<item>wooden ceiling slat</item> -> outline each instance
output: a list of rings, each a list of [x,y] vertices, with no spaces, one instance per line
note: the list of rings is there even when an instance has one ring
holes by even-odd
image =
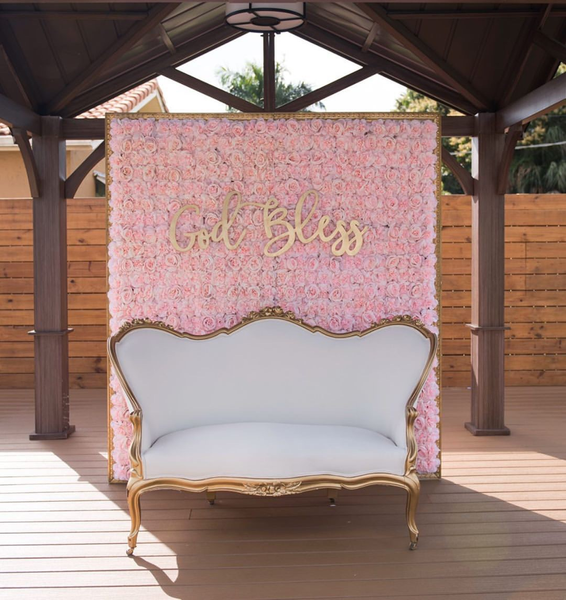
[[[458,53],[450,51],[449,39],[453,39],[454,28],[458,21],[451,21],[443,20],[438,22],[434,22],[425,20],[415,21],[414,35],[441,60],[453,67],[460,57]],[[465,71],[459,71],[466,80],[472,82],[472,77]],[[467,48],[467,52],[476,53],[478,44],[474,46]],[[467,27],[474,27],[478,23],[468,23]],[[412,30],[413,28],[407,25],[408,29]]]
[[[44,35],[47,43],[54,58],[54,61],[61,75],[61,79],[66,85],[69,80],[65,67],[62,62],[57,51],[55,49],[52,37],[46,25],[46,22],[42,20],[39,24]],[[67,39],[65,35],[65,40]]]
[[[461,21],[455,21],[455,30],[449,50],[452,62],[457,57],[458,70],[467,77],[473,71],[479,51],[479,41],[484,37],[490,23],[486,21],[471,22]],[[494,56],[492,60],[496,60]]]
[[[0,21],[0,36],[2,40],[2,46],[14,69],[29,101],[31,104],[31,108],[36,109],[39,103],[39,90],[37,84],[32,76],[22,51],[14,34],[10,24],[7,22]]]
[[[169,3],[155,6],[149,11],[150,15],[146,19],[135,24],[94,62],[78,77],[48,102],[45,108],[46,115],[60,112],[66,103],[73,98],[98,76],[110,64],[115,61],[125,52],[139,41],[154,28],[173,10],[177,7],[179,3]]]
[[[111,44],[115,43],[119,36],[114,22],[107,22],[100,20],[84,20],[78,22],[79,28],[81,32],[85,49],[91,62],[95,60],[104,53],[104,52]]]
[[[359,7],[382,27],[385,31],[398,40],[401,44],[412,52],[424,63],[432,69],[463,96],[475,105],[479,109],[490,110],[492,102],[472,86],[469,81],[466,81],[456,69],[447,63],[427,46],[403,24],[388,17],[387,12],[383,7],[377,4],[371,4],[357,3]]]
[[[457,26],[457,21],[452,19],[450,29],[445,41],[442,56],[443,60],[447,61],[455,37]]]
[[[474,63],[467,72],[477,88],[487,94],[495,101],[500,97],[500,88],[502,83],[508,75],[508,66],[506,59],[513,51],[515,41],[520,38],[522,34],[521,21],[516,19],[509,22],[504,20],[494,19],[484,22],[483,34],[480,40],[478,35],[478,50]],[[460,21],[459,34],[463,30],[481,28],[481,22],[472,22]],[[464,46],[461,41],[455,38],[460,44],[460,52]],[[470,38],[466,37],[468,43]],[[528,20],[523,23],[531,22]]]
[[[487,53],[486,50],[487,43],[492,32],[494,24],[494,20],[490,20],[487,24],[484,31],[480,41],[479,40],[477,51],[468,79],[473,81],[482,63],[482,60]],[[489,58],[493,61],[493,56]]]
[[[2,45],[17,73],[20,81],[25,90],[34,110],[39,106],[41,99],[41,85],[36,79],[26,56],[19,41],[28,42],[25,38],[20,40],[14,30],[11,23],[7,21],[0,20],[0,37],[2,40]]]

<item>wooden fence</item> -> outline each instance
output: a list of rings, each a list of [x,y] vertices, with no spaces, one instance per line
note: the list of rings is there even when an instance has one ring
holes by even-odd
[[[566,385],[566,275],[566,195],[507,196],[506,263],[506,320],[511,329],[507,333],[506,381],[508,385]],[[75,329],[70,338],[70,366],[72,387],[99,388],[106,386],[106,330],[105,199],[71,199],[68,204],[69,284],[69,324]],[[33,273],[31,200],[0,200],[0,388],[32,388],[34,382],[33,341],[27,333],[33,326]],[[469,331],[464,325],[470,321],[471,257],[471,213],[469,196],[444,196],[442,200],[442,289],[443,383],[447,386],[466,386],[470,384]]]

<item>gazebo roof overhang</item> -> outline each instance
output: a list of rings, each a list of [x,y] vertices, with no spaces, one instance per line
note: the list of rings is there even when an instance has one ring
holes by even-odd
[[[331,93],[377,73],[430,96],[467,115],[501,110],[551,80],[566,52],[566,5],[541,3],[453,4],[434,2],[423,4],[398,3],[315,3],[307,3],[307,24],[292,34],[339,54],[362,67],[348,79],[326,86]],[[214,94],[213,86],[179,73],[176,67],[244,34],[224,23],[224,3],[209,2],[195,3],[120,3],[117,7],[108,3],[55,4],[39,2],[31,6],[20,2],[0,5],[0,87],[4,96],[40,115],[55,115],[71,118],[163,73],[201,91]]]
[[[468,428],[475,435],[503,435],[510,432],[504,425],[504,196],[513,150],[526,122],[566,102],[566,74],[553,78],[561,61],[566,61],[566,5],[535,1],[450,3],[441,0],[425,3],[307,3],[307,24],[291,33],[350,60],[361,68],[284,106],[275,106],[274,47],[272,33],[264,36],[264,106],[257,106],[181,71],[177,67],[245,34],[225,24],[223,3],[119,2],[51,3],[40,0],[32,4],[21,2],[0,4],[0,121],[9,125],[22,153],[34,202],[34,249],[36,428],[33,439],[65,438],[73,432],[68,416],[68,347],[65,197],[71,197],[86,174],[104,155],[102,144],[68,177],[65,173],[65,139],[103,139],[104,119],[75,119],[76,116],[161,74],[245,112],[299,111],[376,73],[436,99],[463,114],[442,119],[442,136],[473,136],[472,175],[443,149],[442,160],[454,172],[466,194],[473,195],[472,262],[472,418]]]

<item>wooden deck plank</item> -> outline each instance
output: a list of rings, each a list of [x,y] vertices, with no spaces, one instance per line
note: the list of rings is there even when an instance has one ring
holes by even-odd
[[[101,598],[185,598],[202,600],[348,598],[503,600],[563,600],[566,596],[566,442],[561,434],[566,413],[565,388],[512,388],[507,399],[507,422],[512,430],[510,438],[473,438],[462,428],[469,411],[469,391],[448,389],[443,392],[443,480],[424,481],[417,519],[422,535],[418,552],[408,552],[402,491],[376,487],[340,494],[337,507],[328,506],[324,492],[270,499],[219,493],[216,506],[208,506],[203,495],[160,491],[142,498],[143,515],[137,558],[129,559],[124,554],[129,523],[123,485],[107,484],[105,392],[79,389],[72,394],[71,412],[78,434],[63,442],[31,442],[26,438],[33,425],[33,402],[29,390],[0,391],[0,599]]]

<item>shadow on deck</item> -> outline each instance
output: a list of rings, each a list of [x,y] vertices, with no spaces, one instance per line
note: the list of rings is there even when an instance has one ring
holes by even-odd
[[[72,420],[78,432],[66,442],[29,442],[27,435],[33,427],[32,393],[24,390],[0,393],[1,430],[0,449],[0,598],[136,598],[227,599],[372,598],[465,599],[562,600],[566,597],[566,443],[563,432],[566,410],[564,388],[512,388],[508,395],[507,423],[513,434],[507,438],[473,438],[462,427],[468,415],[468,393],[464,390],[445,390],[443,402],[443,480],[424,481],[417,520],[421,533],[418,552],[409,552],[404,513],[404,492],[380,487],[340,493],[337,507],[329,507],[324,491],[280,498],[261,498],[219,493],[216,505],[210,508],[204,496],[177,492],[154,492],[142,497],[142,528],[135,559],[125,557],[129,521],[123,484],[107,484],[106,441],[106,409],[103,390],[75,391],[72,400]]]

